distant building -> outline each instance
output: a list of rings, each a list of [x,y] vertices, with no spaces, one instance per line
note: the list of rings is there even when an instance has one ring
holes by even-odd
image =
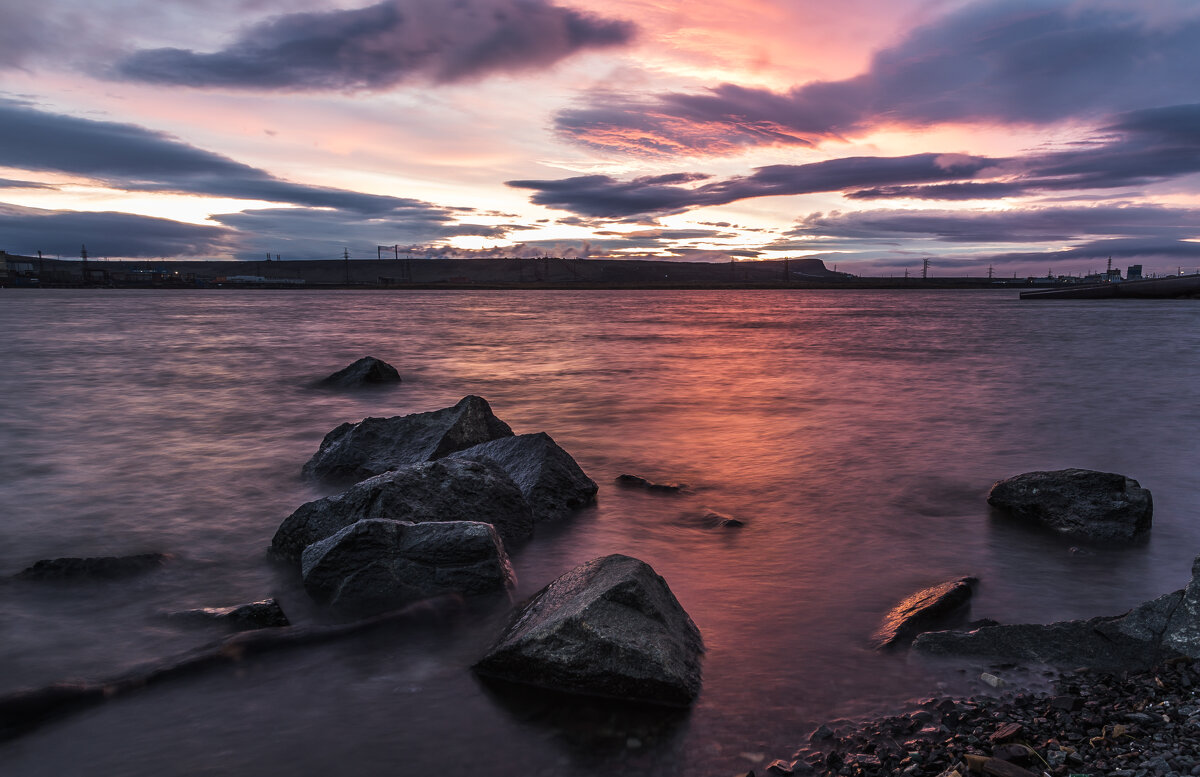
[[[1143,268],[1141,264],[1128,266],[1126,276],[1126,280],[1138,280],[1143,278]]]

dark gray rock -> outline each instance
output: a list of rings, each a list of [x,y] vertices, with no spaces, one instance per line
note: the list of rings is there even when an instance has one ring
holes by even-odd
[[[330,482],[355,482],[404,466],[437,459],[452,453],[493,439],[512,436],[512,429],[493,414],[486,400],[470,394],[452,407],[430,412],[386,418],[369,417],[356,424],[345,423],[330,431],[322,441],[317,452],[302,468],[304,477]]]
[[[392,365],[373,357],[368,356],[359,359],[351,364],[319,381],[318,385],[330,388],[356,388],[366,386],[400,383],[401,379],[399,373]]]
[[[535,522],[560,519],[593,501],[597,490],[597,484],[588,478],[572,457],[546,433],[535,433],[496,439],[452,454],[454,458],[489,459],[499,464],[518,487],[531,507]]]
[[[871,638],[875,648],[893,647],[908,643],[919,633],[948,625],[948,621],[965,614],[973,592],[973,587],[977,582],[976,578],[965,577],[920,590],[906,598],[885,615],[879,628]]]
[[[506,544],[528,538],[533,532],[532,512],[520,490],[496,463],[486,460],[445,458],[392,471],[362,481],[343,493],[304,504],[282,522],[272,541],[271,551],[279,557],[297,562],[306,547],[364,519],[387,519],[418,523],[444,521],[475,521],[492,524]]]
[[[667,493],[678,493],[684,489],[684,485],[673,483],[656,483],[640,476],[629,474],[621,474],[614,480],[618,485],[628,488],[640,488],[652,491]]]
[[[1027,473],[997,482],[988,495],[988,503],[1009,515],[1037,522],[1063,534],[1102,540],[1128,540],[1150,529],[1152,518],[1152,499],[1149,491],[1124,475],[1080,469],[1067,469],[1056,471]]]
[[[329,602],[336,609],[361,613],[385,611],[413,601],[449,593],[478,594],[507,589],[514,583],[514,576],[499,536],[490,524],[464,521],[417,524],[387,520],[370,519],[360,521],[321,541],[307,547],[302,556],[302,574],[306,590],[317,600]]]
[[[138,575],[158,569],[170,558],[170,554],[156,553],[148,553],[122,557],[61,558],[38,561],[15,576],[16,579],[39,581],[74,581],[119,579]]]
[[[169,615],[172,619],[181,620],[220,622],[238,630],[285,627],[291,625],[277,601],[272,598],[255,602],[233,606],[201,608],[173,613]]]
[[[1111,616],[1043,625],[1025,624],[987,626],[967,632],[951,631],[927,632],[918,635],[913,642],[913,649],[931,655],[963,656],[1049,664],[1064,667],[1086,666],[1097,669],[1120,670],[1150,667],[1158,661],[1174,656],[1175,652],[1122,633],[1120,627],[1121,616]]]
[[[693,521],[701,527],[715,529],[724,529],[741,528],[745,526],[744,521],[734,517],[715,511],[709,511]]]
[[[524,606],[485,657],[473,667],[481,675],[570,693],[608,697],[673,706],[686,706],[696,698],[701,686],[700,657],[704,650],[700,633],[661,577],[646,563],[623,555],[609,555],[578,566],[542,589]]]

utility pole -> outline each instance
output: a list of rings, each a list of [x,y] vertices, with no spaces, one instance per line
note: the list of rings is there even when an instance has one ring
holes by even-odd
[[[993,278],[993,265],[989,264],[988,274],[988,278],[991,279]]]
[[[343,257],[344,261],[345,283],[346,287],[350,285],[350,278],[349,259],[348,248],[344,248]]]

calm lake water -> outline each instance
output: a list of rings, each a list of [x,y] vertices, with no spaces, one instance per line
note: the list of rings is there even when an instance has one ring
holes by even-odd
[[[166,619],[164,612],[278,597],[297,623],[319,617],[290,573],[267,562],[265,548],[282,518],[321,493],[298,477],[325,432],[342,422],[437,409],[478,393],[518,432],[548,431],[600,485],[598,504],[513,552],[520,600],[579,562],[614,552],[638,556],[662,574],[705,636],[704,691],[689,715],[636,719],[583,705],[571,710],[512,698],[480,686],[469,670],[501,628],[510,605],[503,600],[436,622],[275,654],[131,694],[0,745],[0,771],[7,775],[427,775],[731,775],[793,752],[821,721],[899,710],[906,700],[939,692],[980,692],[979,667],[872,653],[866,642],[883,612],[917,588],[969,573],[982,579],[971,614],[1007,622],[1042,622],[1115,613],[1184,584],[1200,544],[1200,301],[1019,302],[1015,292],[240,292],[0,291],[0,527],[0,576],[15,573],[39,558],[165,551],[176,556],[164,569],[132,580],[82,585],[0,585],[0,692],[76,677],[98,678],[210,642],[225,632]],[[1076,555],[1069,542],[991,517],[984,498],[993,481],[1027,470],[1084,467],[1126,473],[1154,492],[1154,529],[1145,543]],[[366,353],[391,361],[405,378],[395,389],[342,395],[312,390],[308,384]],[[611,481],[624,472],[686,483],[691,492],[674,497],[618,489]],[[688,522],[711,509],[745,520],[740,530],[712,530]]]

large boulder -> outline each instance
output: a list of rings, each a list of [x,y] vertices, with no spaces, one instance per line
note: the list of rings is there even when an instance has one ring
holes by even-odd
[[[445,458],[392,471],[364,480],[342,493],[304,504],[282,522],[272,541],[271,552],[282,558],[298,562],[305,547],[363,519],[387,519],[418,523],[444,521],[475,521],[492,524],[505,542],[516,542],[530,536],[534,530],[530,508],[520,490],[497,464],[488,460],[458,459]]]
[[[398,371],[392,365],[373,357],[368,356],[359,359],[351,364],[319,381],[318,385],[329,388],[356,388],[366,386],[400,383],[401,379]]]
[[[1080,469],[1030,472],[997,482],[988,495],[988,503],[1009,515],[1037,522],[1064,534],[1101,540],[1128,540],[1148,530],[1152,519],[1152,501],[1150,492],[1134,480],[1119,474]]]
[[[591,695],[673,706],[688,706],[697,696],[701,686],[700,657],[704,650],[700,633],[661,577],[645,562],[622,555],[610,555],[582,564],[546,586],[526,604],[482,660],[473,667],[480,675],[569,693]]]
[[[413,601],[449,593],[478,594],[505,589],[513,584],[514,576],[499,536],[490,524],[463,521],[417,524],[387,520],[369,519],[360,521],[305,549],[301,564],[305,588],[316,600],[329,602],[336,609],[361,613],[389,610]]]
[[[1083,666],[1113,670],[1146,668],[1166,658],[1186,656],[1194,660],[1200,659],[1200,556],[1193,561],[1191,581],[1185,588],[1143,603],[1124,614],[1049,624],[990,625],[970,631],[927,632],[916,636],[913,648],[929,654],[986,657],[1005,660],[1034,661],[1068,667]]]
[[[920,590],[909,596],[887,613],[872,638],[875,648],[893,647],[908,643],[918,634],[936,627],[948,625],[947,621],[962,615],[968,607],[973,591],[973,587],[977,580],[973,578],[962,578]]]
[[[593,501],[598,487],[583,471],[571,456],[546,433],[535,433],[496,439],[452,454],[454,458],[489,459],[500,465],[522,492],[532,509],[535,522],[560,519]]]
[[[330,431],[323,439],[316,454],[303,466],[304,477],[330,482],[356,482],[403,466],[433,460],[489,440],[512,436],[512,429],[493,414],[487,400],[470,394],[452,407],[430,412],[386,418],[369,417],[358,423],[345,423]]]

